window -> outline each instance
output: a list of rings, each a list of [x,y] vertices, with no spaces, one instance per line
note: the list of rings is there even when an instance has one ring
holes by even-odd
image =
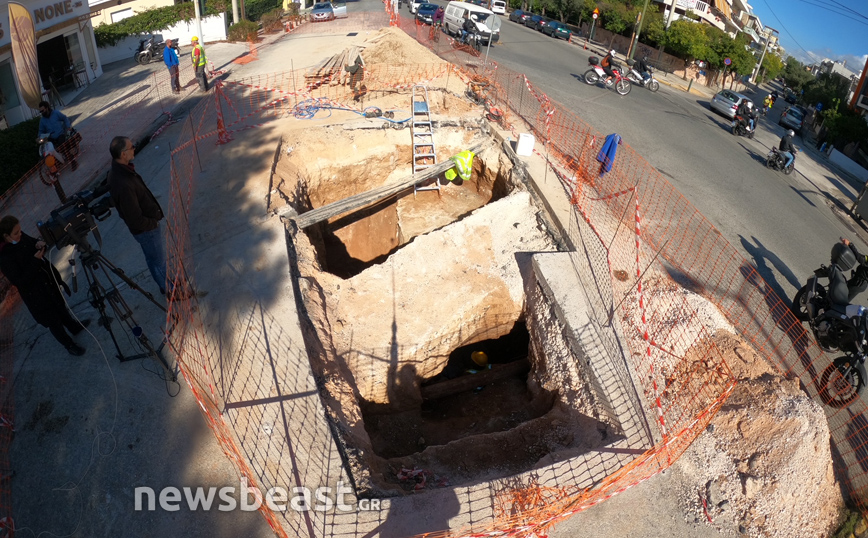
[[[132,17],[134,14],[132,8],[121,10],[114,12],[110,13],[112,23],[118,22],[126,18]]]

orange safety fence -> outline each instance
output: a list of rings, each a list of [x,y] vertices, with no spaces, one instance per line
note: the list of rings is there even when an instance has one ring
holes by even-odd
[[[417,82],[450,92],[455,79],[484,88],[484,102],[502,111],[502,125],[534,133],[542,145],[551,173],[558,175],[573,207],[565,233],[578,252],[576,270],[588,298],[593,324],[603,328],[599,344],[614,369],[626,359],[633,370],[653,440],[643,453],[622,462],[602,480],[588,484],[582,463],[565,462],[552,482],[488,486],[486,498],[462,504],[462,512],[472,523],[470,528],[432,533],[425,536],[537,536],[557,522],[606,499],[668,468],[705,428],[734,387],[734,379],[701,320],[682,294],[660,293],[676,281],[714,303],[745,339],[782,372],[799,377],[808,393],[819,401],[818,378],[830,362],[751,264],[682,195],[626,143],[621,144],[610,171],[602,173],[598,157],[606,137],[547,96],[521,74],[485,61],[483,56],[398,15],[387,19],[452,63],[397,66],[366,65],[365,74],[368,96],[403,90]],[[308,357],[300,353],[273,354],[304,346],[292,340],[291,331],[260,305],[229,314],[235,319],[218,321],[243,328],[239,341],[228,345],[207,329],[216,318],[195,300],[171,303],[167,318],[176,324],[169,342],[185,378],[225,454],[252,486],[319,484],[342,466],[330,430],[321,423],[322,408]],[[353,91],[344,84],[310,84],[302,70],[216,83],[214,91],[191,112],[172,151],[172,192],[167,209],[167,251],[169,276],[177,284],[198,280],[194,213],[207,210],[196,205],[202,164],[273,120],[286,117],[305,118],[336,107],[361,113],[365,104],[352,103]],[[827,407],[836,471],[851,499],[863,509],[868,475],[868,434],[864,404],[859,400],[842,410]],[[278,513],[263,505],[260,510],[278,536],[310,535],[346,528],[367,532],[379,523],[377,514]],[[4,204],[35,222],[57,204],[52,190],[33,177],[20,184]],[[276,412],[299,418],[298,428],[263,439],[260,426]],[[0,509],[11,519],[8,480],[0,488]],[[0,344],[3,374],[12,367],[4,332]],[[248,403],[275,397],[275,390],[286,409]],[[0,423],[0,463],[6,464],[7,436]],[[613,316],[627,343],[627,354],[611,329]],[[1,415],[11,412],[12,397],[5,393]],[[5,301],[0,317],[6,320],[13,301]],[[102,154],[111,136],[90,153]],[[308,31],[315,24],[306,22],[292,32]],[[160,114],[158,108],[150,109],[150,121]]]
[[[595,298],[594,310],[601,323],[607,322],[608,312],[627,297],[632,310],[621,317],[645,402],[650,402],[645,411],[656,425],[655,446],[613,470],[607,478],[592,486],[576,478],[588,473],[583,464],[563,471],[563,481],[552,484],[523,485],[491,493],[489,505],[494,503],[496,519],[474,513],[471,520],[484,522],[464,531],[518,536],[540,531],[569,515],[597,503],[667,468],[701,433],[734,386],[734,380],[719,351],[710,344],[710,335],[682,296],[662,300],[659,295],[642,295],[646,279],[641,278],[652,264],[658,274],[666,274],[656,256],[654,236],[644,228],[661,204],[686,203],[671,186],[663,188],[669,195],[661,199],[657,186],[646,184],[655,173],[648,163],[625,146],[614,170],[595,184],[564,182],[574,192],[576,226],[593,225],[596,235],[570,237],[592,254],[582,280],[604,282],[610,293]],[[362,105],[350,106],[351,89],[343,84],[304,85],[304,73],[281,73],[217,84],[213,97],[194,110],[172,154],[173,195],[169,213],[170,272],[177,282],[195,278],[192,268],[198,265],[192,254],[191,212],[195,210],[199,162],[209,162],[225,141],[245,137],[244,133],[280,117],[302,117],[335,108],[362,111]],[[225,353],[202,328],[209,324],[193,303],[173,303],[170,316],[183,321],[171,338],[182,368],[197,397],[207,399],[202,406],[225,451],[252,484],[307,484],[324,474],[322,467],[335,458],[330,434],[309,427],[323,453],[308,453],[304,465],[295,458],[279,458],[293,463],[274,468],[249,433],[250,425],[262,420],[252,408],[214,414],[226,401],[255,399],[255,393],[269,388],[254,384],[232,398],[218,388],[227,371],[218,358]],[[524,117],[536,131],[576,144],[571,163],[572,173],[590,174],[603,139],[569,113],[562,112],[522,75],[501,70],[472,72],[460,70],[449,64],[426,64],[414,66],[367,65],[365,77],[369,96],[382,92],[394,92],[424,79],[429,87],[449,91],[448,80],[486,79],[495,90],[488,94],[516,121]],[[323,526],[320,514],[305,514],[305,522],[260,508],[279,535],[292,535]],[[248,334],[275,333],[275,319],[254,319],[257,329],[244,329]],[[612,288],[612,271],[630,274],[616,292]],[[611,361],[617,363],[619,345],[613,338],[607,344]],[[302,370],[308,369],[304,357],[293,354],[288,360]],[[239,345],[254,348],[265,343],[258,337]],[[287,430],[286,450],[300,442]],[[614,239],[624,248],[606,250]],[[681,318],[681,324],[670,323],[672,317]],[[268,355],[263,348],[252,356]],[[243,442],[234,442],[230,430]],[[310,408],[303,416],[319,412]]]

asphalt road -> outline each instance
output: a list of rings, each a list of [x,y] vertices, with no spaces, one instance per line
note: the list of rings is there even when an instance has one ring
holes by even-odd
[[[799,164],[810,157],[803,153],[797,157],[796,170],[790,177],[764,168],[765,157],[772,145],[777,145],[785,130],[776,124],[785,105],[780,100],[766,118],[760,118],[757,136],[754,140],[731,135],[727,119],[711,111],[707,99],[662,86],[656,94],[637,86],[623,98],[611,90],[585,84],[580,77],[588,68],[589,52],[504,19],[500,42],[491,49],[490,57],[502,66],[523,73],[552,99],[560,103],[604,134],[617,133],[671,182],[746,258],[754,263],[762,275],[781,294],[790,298],[806,278],[821,263],[828,263],[831,246],[841,235],[853,239],[867,251],[854,230],[853,222],[848,225],[834,212],[822,191],[827,188],[829,180],[814,171],[803,173]]]

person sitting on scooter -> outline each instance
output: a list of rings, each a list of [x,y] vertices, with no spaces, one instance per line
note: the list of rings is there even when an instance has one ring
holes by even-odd
[[[781,154],[787,158],[784,168],[787,168],[794,161],[794,155],[797,151],[793,144],[793,136],[795,135],[794,131],[790,128],[781,139],[779,145],[779,150]]]
[[[601,61],[600,64],[607,76],[605,82],[606,86],[607,85],[611,84],[612,80],[615,75],[613,68],[619,65],[615,58],[616,51],[612,48],[607,54]]]
[[[52,110],[50,105],[47,101],[43,101],[38,104],[41,115],[39,123],[39,138],[46,138],[56,146],[58,146],[67,140],[67,131],[71,128],[71,122],[67,116],[56,110]]]
[[[650,67],[648,63],[648,59],[647,56],[643,56],[637,64],[637,70],[641,76],[643,80],[643,84],[647,83],[647,81],[651,79]]]
[[[848,246],[853,253],[856,259],[858,265],[852,274],[851,278],[847,281],[848,291],[848,299],[851,303],[855,297],[868,289],[868,255],[862,254],[852,242],[845,238],[841,237],[840,240],[844,245]]]
[[[744,99],[739,105],[735,114],[740,117],[740,125],[748,127],[753,106],[753,104],[749,99]]]
[[[471,15],[466,17],[464,22],[462,26],[462,36],[461,38],[463,43],[468,43],[469,36],[473,34],[477,33],[478,29],[475,23],[475,15]]]

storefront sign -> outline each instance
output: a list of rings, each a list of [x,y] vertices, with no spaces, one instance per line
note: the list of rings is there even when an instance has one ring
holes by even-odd
[[[66,0],[62,2],[58,2],[41,8],[37,8],[33,10],[34,20],[36,24],[62,16],[72,14],[73,12],[72,0]]]
[[[38,82],[37,56],[35,42],[35,32],[33,22],[30,14],[23,5],[11,1],[8,5],[11,32],[13,57],[19,81],[19,88],[26,104],[31,108],[36,109],[41,98],[41,93]]]

